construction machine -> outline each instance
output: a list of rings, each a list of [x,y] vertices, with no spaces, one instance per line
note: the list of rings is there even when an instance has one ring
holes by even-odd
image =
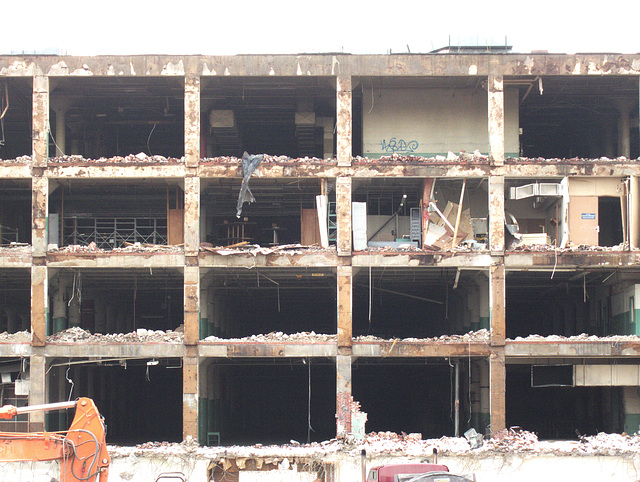
[[[45,412],[72,408],[76,409],[75,416],[68,430],[60,432],[24,433],[0,432],[0,461],[60,461],[60,482],[107,482],[110,457],[106,448],[106,433],[104,421],[92,399],[80,398],[75,401],[20,407],[6,405],[0,408],[0,419],[10,419],[20,414],[35,412]]]

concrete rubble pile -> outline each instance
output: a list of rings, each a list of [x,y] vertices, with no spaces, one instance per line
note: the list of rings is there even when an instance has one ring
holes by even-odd
[[[31,162],[31,156],[20,156],[15,158],[9,159],[4,159],[0,158],[0,162],[3,162],[13,164],[27,164]]]
[[[491,456],[499,454],[542,454],[563,456],[568,455],[636,455],[640,449],[640,436],[634,435],[600,433],[594,436],[583,437],[578,441],[539,441],[535,434],[518,428],[512,428],[499,431],[495,437],[486,439],[481,447],[472,450],[464,437],[445,437],[422,440],[421,434],[398,434],[391,432],[373,432],[366,435],[364,440],[356,442],[351,438],[335,439],[307,444],[292,441],[288,444],[264,446],[260,444],[249,446],[200,446],[190,438],[182,443],[150,442],[132,447],[109,446],[108,451],[114,459],[135,456],[194,456],[218,459],[225,457],[232,458],[271,457],[275,462],[294,457],[318,458],[333,453],[351,453],[358,457],[363,449],[370,455],[385,454],[396,456],[421,457],[431,457],[435,448],[440,456],[464,456],[472,453],[477,456]]]
[[[577,158],[579,157],[571,158],[529,158],[525,157],[511,158],[506,158],[505,162],[514,163],[537,164],[535,163],[546,164],[574,163],[578,164],[587,163],[607,163],[618,164],[616,163],[626,164],[632,161],[640,161],[640,158],[636,159],[629,159],[623,156],[615,158],[599,157],[601,158]]]
[[[490,331],[486,329],[482,329],[477,331],[473,331],[460,335],[455,334],[453,335],[443,335],[438,337],[426,338],[407,338],[401,339],[398,341],[407,342],[449,342],[482,343],[488,343],[490,340]],[[354,341],[361,342],[372,342],[389,341],[373,335],[362,335],[354,338]]]
[[[522,244],[514,247],[512,251],[521,252],[551,252],[556,251],[558,255],[565,253],[586,252],[584,251],[595,252],[615,252],[628,250],[628,245],[624,244],[608,247],[589,245],[577,245],[569,243],[565,248],[559,248],[550,244],[532,244],[528,245]]]
[[[507,339],[509,341],[535,341],[548,342],[567,341],[571,342],[578,341],[599,341],[610,342],[633,341],[640,341],[640,336],[636,335],[617,335],[599,336],[583,333],[578,335],[570,336],[555,335],[543,336],[535,334],[528,335],[527,337],[517,337],[513,340]]]
[[[12,242],[10,245],[0,247],[0,251],[15,253],[26,253],[31,254],[31,247],[29,244]]]
[[[80,155],[70,155],[48,158],[48,164],[81,164],[88,163],[93,164],[97,163],[102,164],[167,164],[184,163],[184,158],[168,158],[158,155],[148,155],[142,152],[135,155],[131,154],[124,157],[118,156],[107,158],[102,157],[97,159],[87,159]]]
[[[395,153],[389,156],[383,156],[379,158],[373,159],[358,156],[352,159],[354,164],[361,164],[387,162],[416,163],[469,163],[473,162],[478,163],[484,163],[488,162],[489,157],[477,150],[472,153],[461,151],[458,155],[452,152],[448,152],[447,156],[441,155],[430,157],[415,156],[410,154],[403,154]]]
[[[280,164],[287,163],[295,164],[300,163],[325,163],[334,161],[330,159],[328,160],[314,157],[294,158],[286,156],[274,156],[263,154],[263,159],[260,163],[276,163]],[[219,157],[207,158],[203,158],[201,162],[202,164],[208,163],[215,164],[213,163],[224,164],[241,164],[242,159],[234,156],[217,156]]]
[[[149,330],[141,328],[133,332],[121,334],[93,334],[78,327],[73,327],[52,335],[47,336],[47,342],[70,343],[80,342],[91,343],[159,343],[163,342],[178,343],[183,343],[183,332],[180,328],[174,331],[170,330],[165,331],[159,330]]]
[[[31,333],[28,331],[21,331],[14,333],[9,334],[7,331],[0,333],[0,343],[31,343]]]
[[[298,342],[335,342],[337,337],[336,335],[324,334],[317,334],[312,331],[310,332],[303,332],[290,334],[286,334],[282,332],[273,332],[266,334],[253,335],[241,338],[236,338],[226,339],[213,336],[206,337],[203,341],[206,342],[215,342],[219,341],[230,342],[283,342],[291,341]]]

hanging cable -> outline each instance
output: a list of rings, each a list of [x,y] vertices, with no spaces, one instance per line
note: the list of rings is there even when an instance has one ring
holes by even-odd
[[[373,293],[372,284],[372,253],[373,252],[369,251],[369,314],[368,321],[369,325],[367,335],[370,335],[371,331],[372,323],[372,291]]]
[[[313,429],[311,425],[311,360],[307,358],[308,372],[308,417],[307,440],[307,444],[311,443],[310,442],[310,434]]]
[[[137,290],[137,274],[135,274],[134,277],[134,283],[133,304],[133,331],[137,330],[136,329],[136,310]]]
[[[147,146],[150,157],[152,154],[149,143],[152,135],[155,129],[157,124],[155,122],[151,130],[147,140]]]
[[[71,388],[69,394],[68,401],[71,401],[73,391],[74,387],[74,383],[72,379],[69,378],[69,372],[71,367],[69,366],[66,370],[65,377],[67,381],[67,382],[71,384]]]

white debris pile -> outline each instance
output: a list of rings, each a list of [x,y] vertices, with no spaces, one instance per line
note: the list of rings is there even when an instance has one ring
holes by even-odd
[[[535,158],[521,157],[504,159],[510,163],[542,163],[557,164],[570,163],[574,164],[589,163],[606,163],[615,164],[620,163],[625,164],[631,162],[640,161],[640,158],[636,159],[629,159],[623,156],[615,158],[609,158],[605,157],[595,158],[540,158],[542,157]]]
[[[433,449],[437,449],[439,453],[448,454],[454,454],[467,453],[471,450],[468,443],[465,438],[445,437],[434,439],[422,440],[421,434],[399,434],[392,432],[373,432],[366,435],[365,440],[358,447],[359,450],[366,449],[367,453],[375,454],[378,453],[400,453],[413,456],[426,455],[432,455]]]
[[[312,252],[320,252],[335,251],[337,247],[333,246],[325,249],[314,245],[289,244],[270,247],[264,247],[254,244],[245,244],[241,243],[227,247],[221,246],[216,247],[209,243],[200,243],[200,250],[206,251],[225,256],[229,255],[244,254],[248,254],[253,256],[277,253],[289,255],[302,254]]]
[[[0,333],[0,343],[31,343],[31,333],[28,331],[20,331],[15,333],[11,333],[5,332]]]
[[[81,341],[91,343],[139,343],[150,342],[154,343],[165,342],[179,343],[183,342],[183,332],[179,327],[176,331],[170,330],[165,331],[159,330],[150,330],[141,328],[129,333],[107,334],[91,334],[90,332],[78,327],[73,327],[46,337],[48,342],[73,343]]]
[[[393,339],[394,341],[409,342],[454,342],[477,343],[488,343],[490,340],[490,331],[486,329],[480,329],[482,330],[473,331],[460,335],[443,335],[438,337],[426,338],[415,338]],[[354,341],[361,342],[369,342],[392,341],[371,335],[363,335],[354,338]]]
[[[636,434],[632,436],[625,434],[614,434],[600,433],[594,436],[586,436],[581,439],[578,449],[579,453],[605,455],[615,455],[627,453],[640,453],[640,435]]]
[[[533,334],[523,337],[517,337],[514,339],[508,339],[508,341],[521,341],[529,342],[542,341],[547,342],[551,341],[555,342],[560,341],[566,341],[570,342],[581,341],[621,342],[624,341],[640,341],[640,336],[636,335],[617,335],[599,336],[582,333],[582,334],[571,336],[554,335],[544,336]]]
[[[337,338],[337,335],[325,334],[317,334],[312,331],[310,332],[302,332],[290,334],[286,334],[282,332],[273,332],[266,334],[253,335],[241,338],[234,338],[228,339],[210,336],[201,341],[208,342],[217,342],[221,341],[228,342],[286,342],[290,341],[295,342],[335,342]]]
[[[96,159],[87,159],[80,155],[73,155],[53,157],[48,159],[48,163],[67,164],[93,164],[97,163],[104,164],[167,164],[184,163],[184,158],[168,158],[158,155],[148,155],[143,152],[136,154],[131,154],[124,157],[118,156],[107,158],[103,157]]]

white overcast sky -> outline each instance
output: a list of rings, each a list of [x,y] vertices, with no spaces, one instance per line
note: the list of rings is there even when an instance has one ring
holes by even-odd
[[[227,55],[232,54],[282,54],[336,52],[352,53],[427,52],[447,45],[472,44],[504,44],[505,35],[514,52],[545,50],[554,53],[603,52],[640,53],[640,0],[610,0],[605,2],[557,0],[499,1],[475,0],[423,1],[407,0],[377,1],[321,0],[312,2],[283,0],[166,1],[114,0],[101,1],[79,0],[1,0],[2,4],[0,30],[0,54],[56,49],[70,55],[187,54]]]

